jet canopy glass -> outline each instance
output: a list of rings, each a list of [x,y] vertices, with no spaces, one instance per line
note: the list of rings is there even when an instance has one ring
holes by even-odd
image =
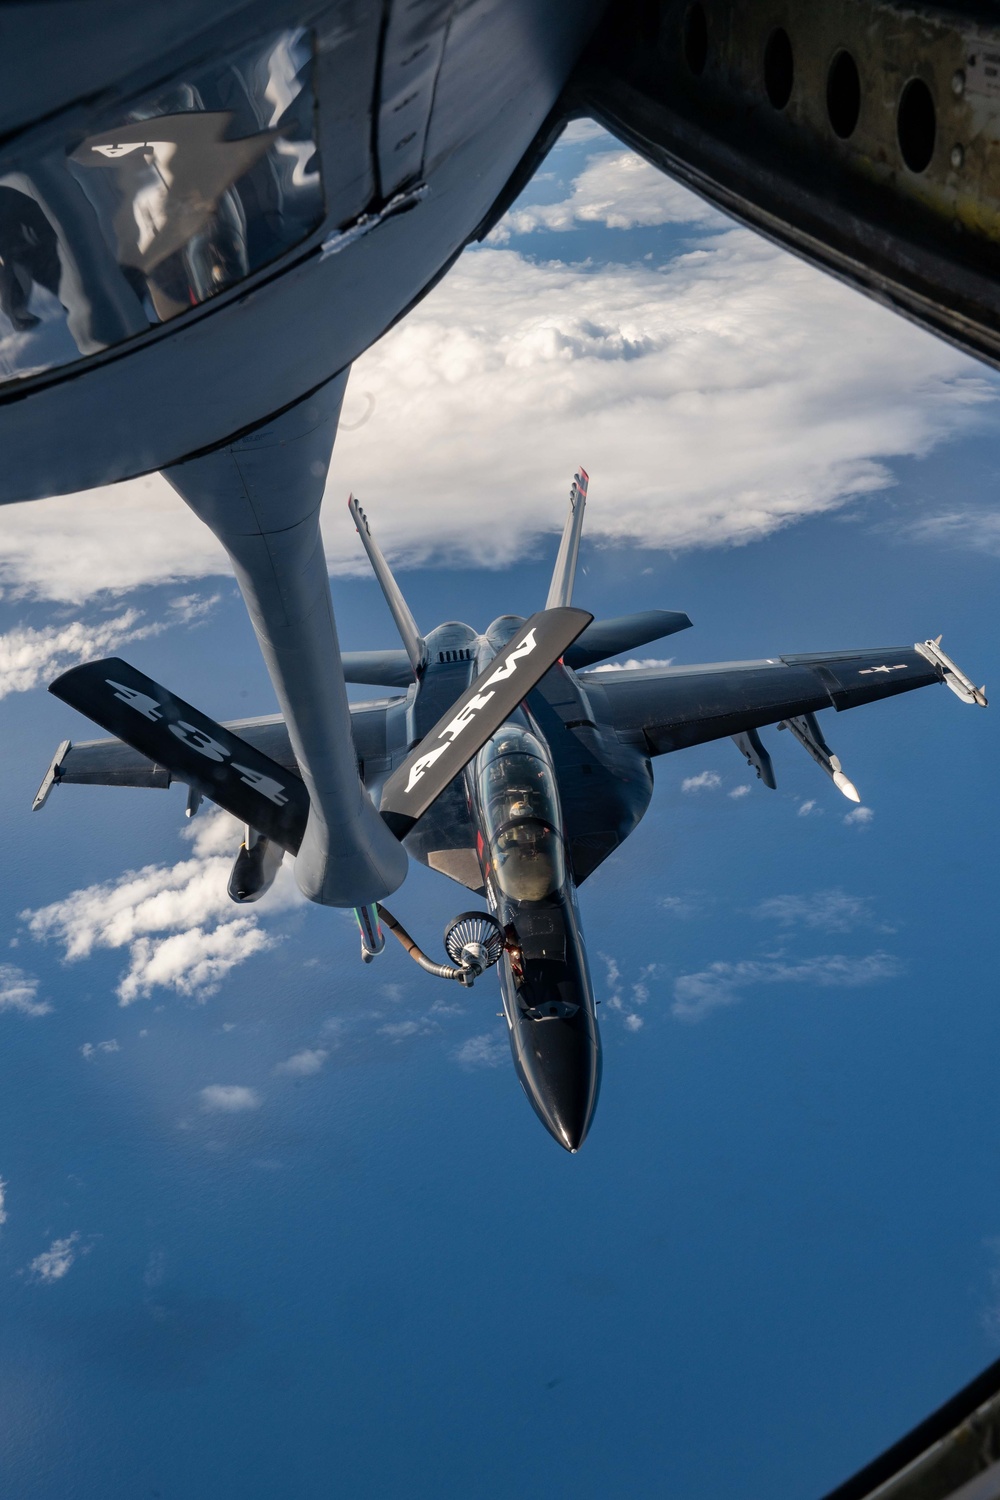
[[[478,795],[495,878],[503,894],[515,901],[539,901],[554,893],[565,883],[566,871],[559,805],[553,773],[539,741],[529,731],[509,725],[489,742],[479,754],[477,765]]]
[[[56,125],[30,148],[19,142],[10,170],[0,158],[0,384],[95,354],[192,309],[279,257],[323,222],[323,199],[314,134],[315,101],[311,83],[312,41],[308,31],[286,30],[220,61],[195,67],[156,90],[74,128]]]

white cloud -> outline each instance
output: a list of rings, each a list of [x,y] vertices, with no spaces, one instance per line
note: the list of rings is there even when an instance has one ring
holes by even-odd
[[[154,987],[173,988],[181,993],[205,998],[216,991],[220,982],[231,970],[251,957],[275,946],[276,939],[261,929],[253,916],[223,922],[208,930],[201,927],[189,928],[166,937],[136,937],[130,946],[130,965],[117,990],[121,1005],[127,1005],[150,993]]]
[[[574,180],[569,197],[557,203],[529,205],[512,209],[488,236],[490,243],[505,243],[512,234],[523,235],[539,230],[573,231],[583,225],[599,224],[615,230],[672,223],[726,224],[724,217],[695,194],[661,173],[630,151],[603,152],[591,156],[584,171]]]
[[[50,1013],[53,1008],[50,1002],[37,999],[39,980],[13,965],[0,964],[0,1010],[12,1010],[31,1017],[38,1017]]]
[[[223,548],[158,474],[126,483],[0,509],[0,583],[39,597],[80,604],[106,590],[120,592],[151,583],[165,583],[231,572]]]
[[[717,773],[710,771],[705,771],[695,776],[684,778],[681,784],[681,793],[692,794],[707,790],[715,790],[721,786],[721,778]]]
[[[0,1177],[0,1226],[7,1222],[8,1214],[5,1206],[6,1202],[6,1192],[8,1184]]]
[[[599,955],[605,966],[607,991],[601,998],[601,1003],[610,1011],[619,1014],[627,1030],[634,1033],[642,1027],[643,1021],[630,1006],[641,1007],[649,1001],[649,991],[647,981],[659,973],[661,967],[656,964],[644,966],[640,971],[639,979],[630,985],[627,1000],[624,993],[623,978],[619,965],[613,957],[603,953]],[[670,903],[671,898],[664,898],[664,904]]]
[[[995,510],[981,510],[971,509],[951,511],[924,517],[912,523],[907,532],[911,540],[978,551],[991,556],[1000,556],[1000,513]]]
[[[231,865],[242,836],[242,825],[225,813],[217,811],[196,818],[181,835],[194,845],[194,857],[171,865],[152,865],[76,891],[46,907],[20,913],[36,940],[60,942],[67,962],[83,960],[99,949],[127,949],[129,964],[116,989],[121,1005],[128,1005],[158,986],[205,999],[231,970],[254,955],[273,947],[278,939],[259,925],[260,917],[302,902],[288,866],[283,866],[271,891],[252,912],[233,905],[226,891]]]
[[[568,123],[564,129],[559,141],[559,145],[571,145],[583,143],[593,140],[601,139],[610,144],[616,144],[614,138],[597,122],[588,118],[582,118]]]
[[[802,817],[806,817],[812,815],[813,813],[822,814],[823,809],[819,807],[813,798],[802,803],[798,809],[797,816]]]
[[[208,1085],[200,1090],[201,1108],[207,1112],[237,1113],[258,1109],[263,1101],[257,1091],[244,1085]]]
[[[499,1035],[492,1033],[486,1033],[469,1038],[453,1052],[453,1056],[460,1065],[468,1069],[501,1067],[510,1056],[509,1047]]]
[[[622,663],[618,662],[605,663],[592,669],[597,672],[615,672],[625,670],[633,670],[652,669],[668,667],[673,664],[674,658],[645,658],[641,659],[631,658]]]
[[[537,264],[507,249],[468,252],[439,286],[355,365],[331,472],[325,533],[333,570],[364,574],[368,565],[342,505],[349,489],[361,495],[385,550],[398,566],[446,556],[449,565],[511,563],[541,535],[562,527],[566,481],[581,460],[591,472],[588,536],[669,548],[743,543],[892,483],[889,460],[924,453],[959,431],[996,389],[993,379],[959,353],[743,229],[728,229],[662,266]],[[80,601],[103,589],[229,572],[219,545],[160,479],[145,479],[76,496],[0,508],[0,581],[47,597]],[[482,514],[503,515],[505,525],[482,528]],[[457,474],[476,484],[473,506]]]
[[[110,1054],[120,1051],[120,1046],[117,1040],[113,1038],[93,1044],[88,1041],[81,1046],[80,1051],[83,1057],[89,1061],[100,1054]]]
[[[730,798],[736,800],[741,799],[750,793],[752,787],[748,784],[739,784],[727,794]]]
[[[30,690],[41,680],[53,677],[75,663],[104,654],[149,632],[149,628],[138,627],[141,611],[130,609],[113,619],[88,626],[77,620],[67,625],[40,628],[19,627],[0,635],[0,698],[10,693]]]
[[[717,961],[698,973],[680,976],[675,982],[672,1013],[681,1020],[698,1021],[715,1009],[738,1003],[745,989],[762,985],[802,984],[814,987],[858,987],[897,977],[902,971],[902,965],[894,955],[881,951],[857,958],[841,955],[826,955],[798,961],[776,958],[744,960],[737,962]]]
[[[169,603],[171,614],[169,623],[188,625],[200,624],[204,621],[221,598],[219,592],[207,597],[192,593],[173,598]]]
[[[48,1250],[43,1252],[30,1262],[28,1269],[32,1279],[40,1283],[52,1283],[65,1277],[76,1259],[80,1235],[79,1231],[74,1231],[68,1237],[54,1239]]]
[[[301,1050],[275,1066],[274,1072],[279,1075],[302,1077],[314,1076],[321,1070],[329,1055],[327,1049],[317,1048]]]
[[[419,1021],[411,1019],[403,1021],[385,1024],[377,1028],[378,1034],[384,1036],[397,1043],[417,1034],[426,1035],[436,1029],[436,1024],[425,1018]]]
[[[113,618],[89,624],[80,621],[38,628],[20,626],[0,635],[0,698],[14,692],[29,691],[41,681],[47,681],[79,662],[101,657],[126,644],[160,634],[172,625],[197,623],[207,615],[220,597],[216,594],[207,600],[192,593],[171,602],[169,613],[164,620],[142,624],[143,611],[129,608]]]
[[[591,472],[588,536],[668,547],[748,542],[792,521],[893,483],[886,459],[927,451],[960,428],[995,386],[971,361],[746,231],[728,230],[659,269],[640,264],[581,268],[554,262],[535,264],[510,251],[485,249],[466,256],[430,297],[356,364],[344,409],[347,416],[371,396],[377,408],[363,432],[340,434],[329,486],[339,503],[350,487],[361,494],[383,545],[403,564],[433,557],[446,536],[449,558],[510,562],[539,531],[561,527],[566,478],[581,460]],[[362,567],[360,547],[346,526],[327,526],[331,544],[343,546],[341,567]],[[454,483],[455,473],[476,474],[477,506]],[[483,509],[503,514],[507,525],[482,531]]]
[[[871,927],[875,925],[869,899],[851,895],[836,887],[809,895],[785,894],[766,899],[755,907],[752,914],[761,919],[775,921],[785,927],[800,925],[807,928],[836,932],[845,932],[860,927]]]
[[[871,823],[875,815],[872,808],[865,806],[859,806],[844,816],[843,821],[845,825],[864,828]]]
[[[674,895],[668,895],[658,898],[657,904],[673,916],[684,920],[689,919],[697,914],[701,902],[691,898],[684,898]]]

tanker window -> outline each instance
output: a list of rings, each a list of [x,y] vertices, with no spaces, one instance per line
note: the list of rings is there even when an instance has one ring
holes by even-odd
[[[322,225],[324,206],[314,131],[313,42],[310,32],[298,28],[282,31],[222,59],[197,64],[153,92],[115,105],[89,120],[85,129],[53,126],[46,140],[6,169],[0,160],[0,383],[63,365],[119,344],[204,303],[285,253]]]

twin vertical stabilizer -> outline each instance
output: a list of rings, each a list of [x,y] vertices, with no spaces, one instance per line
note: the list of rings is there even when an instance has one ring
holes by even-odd
[[[393,617],[415,676],[419,676],[426,663],[426,646],[402,593],[377,543],[371,533],[365,513],[353,493],[349,498],[348,507],[372,567]]]
[[[575,475],[570,494],[569,511],[562,536],[545,606],[548,609],[571,606],[572,596],[579,551],[589,478],[587,473],[581,466]]]

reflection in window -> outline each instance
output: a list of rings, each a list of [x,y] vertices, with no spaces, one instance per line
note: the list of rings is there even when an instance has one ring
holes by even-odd
[[[481,751],[477,767],[479,796],[495,877],[503,894],[516,901],[540,901],[564,885],[566,874],[557,795],[551,770],[536,738],[526,731],[509,725]]]
[[[0,164],[0,380],[36,373],[109,347],[206,301],[297,245],[323,221],[323,202],[314,134],[311,39],[307,31],[287,31],[191,74],[95,123],[84,136],[60,136],[6,172]]]

